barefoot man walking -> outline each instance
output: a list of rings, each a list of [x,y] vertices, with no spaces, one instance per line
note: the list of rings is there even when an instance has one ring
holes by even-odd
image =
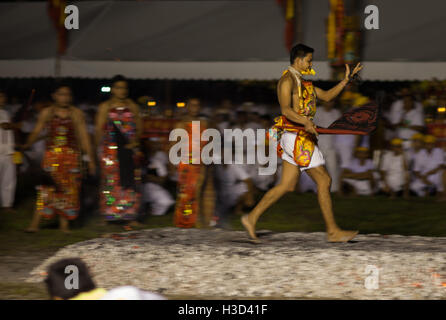
[[[287,192],[293,191],[302,171],[306,170],[307,174],[312,178],[317,185],[318,201],[326,224],[327,238],[328,242],[346,242],[352,239],[357,235],[359,231],[344,231],[339,228],[334,220],[330,191],[331,179],[325,167],[325,161],[322,154],[317,145],[317,134],[316,127],[312,120],[316,112],[316,97],[326,102],[334,99],[345,87],[351,77],[361,70],[362,66],[358,63],[351,74],[348,64],[346,67],[345,78],[339,83],[328,91],[313,86],[312,82],[302,79],[302,74],[308,74],[312,72],[312,62],[314,49],[302,44],[296,44],[290,52],[290,65],[279,81],[277,88],[278,99],[280,104],[282,115],[276,122],[276,126],[286,124],[287,129],[279,133],[280,139],[278,149],[283,161],[282,177],[280,183],[267,192],[254,209],[247,215],[242,216],[241,221],[252,240],[258,241],[255,231],[255,226],[259,216],[278,200]],[[299,129],[298,125],[304,126],[304,130]]]

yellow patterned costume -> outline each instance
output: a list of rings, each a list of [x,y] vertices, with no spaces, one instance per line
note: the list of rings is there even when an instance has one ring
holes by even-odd
[[[294,160],[299,166],[304,167],[309,166],[314,151],[316,140],[313,134],[306,132],[302,126],[298,126],[289,120],[284,116],[275,117],[275,124],[270,130],[269,135],[271,137],[279,142],[277,149],[279,156],[282,156],[283,150],[280,144],[280,138],[284,131],[287,131],[296,133],[296,137],[294,145],[294,152],[293,156]],[[316,95],[312,81],[303,80],[296,77],[298,88],[298,93],[300,98],[298,114],[313,120],[316,110]],[[285,73],[290,72],[295,76],[296,76],[291,66]],[[308,73],[314,74],[314,70],[312,70]]]

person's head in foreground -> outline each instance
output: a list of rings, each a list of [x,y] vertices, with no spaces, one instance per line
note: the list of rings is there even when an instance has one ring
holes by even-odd
[[[312,68],[312,64],[313,56],[314,49],[303,44],[297,44],[291,49],[290,54],[290,63],[292,67],[293,67],[300,72],[305,72],[305,71],[309,72]]]
[[[69,300],[67,299],[92,300],[99,299],[107,292],[103,289],[97,289],[93,280],[85,263],[80,258],[65,258],[67,259],[62,259],[52,264],[48,267],[48,274],[45,283],[51,299],[56,300]]]
[[[391,149],[395,155],[399,155],[403,153],[403,140],[398,138],[395,138],[391,140],[390,145]]]

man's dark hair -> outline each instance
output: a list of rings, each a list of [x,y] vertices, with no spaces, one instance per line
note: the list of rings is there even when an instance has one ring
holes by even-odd
[[[296,58],[304,58],[307,54],[315,52],[314,51],[314,49],[303,44],[297,44],[291,49],[290,54],[290,64],[292,64],[294,63]]]
[[[122,75],[115,75],[111,80],[112,87],[116,82],[118,82],[122,81],[127,83],[128,82],[126,78]]]
[[[71,85],[69,81],[65,80],[59,80],[55,82],[52,87],[52,93],[54,93],[58,90],[63,87],[67,87],[71,89]]]
[[[52,264],[48,268],[48,275],[45,281],[49,294],[51,298],[58,297],[66,300],[74,297],[80,293],[90,291],[96,288],[96,286],[91,276],[85,263],[80,258],[65,258],[67,259],[62,259]],[[78,270],[78,289],[73,288],[73,289],[66,288],[65,283],[66,278],[71,274],[69,273],[65,273],[66,266],[76,266]]]

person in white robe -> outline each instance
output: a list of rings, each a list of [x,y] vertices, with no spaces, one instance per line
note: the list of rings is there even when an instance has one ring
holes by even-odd
[[[148,163],[145,169],[146,176],[146,181],[143,187],[143,205],[149,204],[150,208],[150,214],[157,216],[164,215],[175,202],[174,198],[172,196],[164,186],[168,173],[167,165],[168,157],[161,149],[159,138],[150,138],[151,144],[151,149],[149,152],[149,156]]]
[[[345,184],[351,188],[354,195],[372,195],[373,193],[375,183],[374,172],[374,168],[373,161],[369,157],[369,149],[364,147],[359,147],[355,149],[355,155],[350,164],[342,168],[341,179],[341,184]],[[343,186],[341,185],[340,192],[341,196],[345,194]]]
[[[14,211],[12,208],[14,203],[16,184],[17,177],[16,176],[16,166],[13,160],[14,148],[15,144],[13,128],[14,128],[9,113],[4,109],[7,99],[6,93],[0,90],[0,202],[1,206],[4,211]]]
[[[422,131],[425,124],[423,107],[421,103],[414,100],[414,98],[407,89],[402,91],[402,99],[395,101],[391,107],[389,117],[395,131],[395,137],[403,140],[403,148],[406,150],[410,148],[411,144],[410,138],[416,133]]]
[[[391,149],[384,152],[381,160],[379,169],[381,181],[380,182],[380,189],[394,198],[401,193],[407,199],[409,195],[409,174],[407,161],[404,154],[402,144],[404,140],[397,138],[391,139]]]
[[[422,197],[436,192],[441,194],[444,190],[443,181],[444,154],[444,150],[435,146],[436,138],[431,135],[426,135],[424,138],[425,149],[418,153],[414,162],[414,172],[415,178],[410,185],[410,189],[418,195]]]
[[[339,188],[339,167],[337,159],[336,150],[334,143],[334,135],[322,134],[318,138],[318,145],[320,149],[324,156],[328,173],[329,173],[332,179],[331,192],[337,192]],[[340,118],[342,114],[338,109],[334,108],[335,101],[333,101],[323,103],[323,108],[318,108],[315,115],[314,119],[314,123],[318,126],[325,128],[329,126],[335,121]]]

